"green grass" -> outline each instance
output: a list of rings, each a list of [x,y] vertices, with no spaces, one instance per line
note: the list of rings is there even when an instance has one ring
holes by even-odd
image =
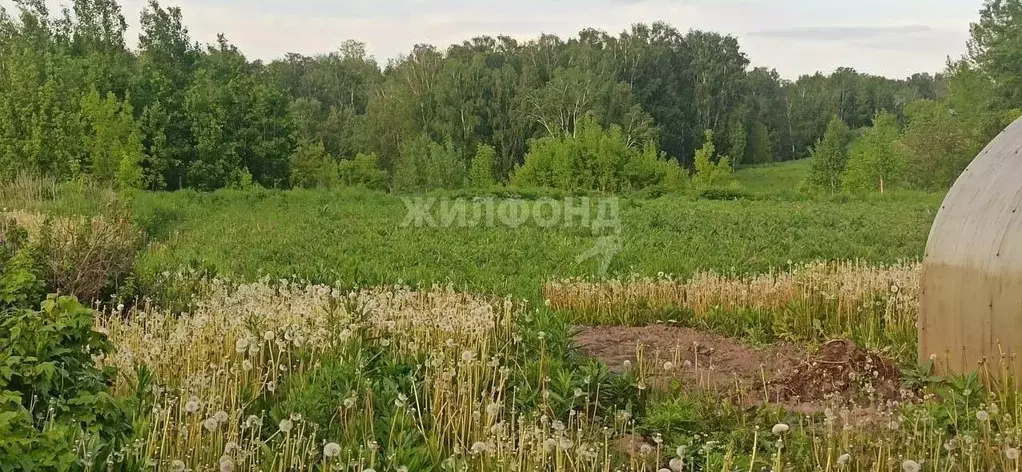
[[[747,191],[758,194],[776,192],[796,192],[808,173],[809,169],[809,159],[800,160],[743,167],[735,171],[734,176],[738,183]]]
[[[136,264],[141,275],[148,276],[186,266],[208,269],[234,279],[252,280],[261,276],[284,277],[296,276],[316,281],[360,285],[402,282],[415,284],[452,283],[463,289],[536,298],[543,282],[556,277],[598,275],[596,260],[577,262],[575,258],[592,247],[597,240],[587,228],[540,228],[530,223],[521,227],[418,228],[401,226],[407,212],[401,197],[363,191],[300,191],[147,193],[136,196],[133,206],[134,217],[153,239]],[[940,195],[908,195],[897,198],[854,201],[705,201],[673,196],[650,200],[624,200],[621,206],[622,250],[610,263],[610,275],[671,273],[682,277],[702,268],[755,273],[796,261],[816,259],[860,259],[881,263],[921,257],[932,218],[940,202]]]

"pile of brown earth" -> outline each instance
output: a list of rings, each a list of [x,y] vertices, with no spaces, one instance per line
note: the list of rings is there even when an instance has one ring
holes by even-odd
[[[831,398],[887,400],[896,400],[901,398],[901,377],[897,366],[890,360],[877,353],[860,348],[849,340],[833,340],[823,345],[815,354],[782,371],[769,382],[771,397],[783,402],[814,402]]]
[[[674,379],[691,388],[710,388],[720,394],[722,389],[743,390],[737,396],[746,401],[763,402],[765,396],[773,403],[804,411],[822,410],[825,404],[879,404],[887,401],[903,399],[900,374],[894,362],[880,354],[863,349],[846,340],[834,340],[823,345],[817,352],[810,354],[792,344],[780,343],[760,347],[749,345],[739,340],[690,329],[660,325],[650,325],[642,327],[609,326],[605,327],[580,327],[575,339],[583,352],[604,362],[613,370],[623,370],[626,363],[636,363],[636,345],[642,345],[645,359],[678,360],[678,365],[670,373],[656,367],[647,373],[654,377]],[[769,395],[762,394],[765,387]]]

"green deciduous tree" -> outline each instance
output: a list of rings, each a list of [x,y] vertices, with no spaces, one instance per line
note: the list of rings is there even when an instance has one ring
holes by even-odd
[[[142,167],[143,153],[141,130],[134,119],[130,101],[121,102],[111,93],[102,99],[98,91],[93,90],[83,98],[81,105],[83,117],[87,125],[88,131],[85,136],[84,143],[88,156],[88,171],[96,180],[126,188],[141,188],[143,183]]]
[[[904,152],[909,170],[905,175],[906,181],[913,188],[932,190],[950,187],[960,174],[987,142],[977,141],[945,103],[928,100],[921,100],[912,103],[906,107],[907,124],[899,142],[900,150]]]
[[[823,136],[812,150],[810,171],[808,182],[811,186],[833,192],[839,190],[841,185],[841,177],[845,170],[847,164],[848,146],[851,136],[850,130],[843,120],[835,115],[831,119]]]
[[[847,166],[842,182],[844,188],[855,191],[876,191],[883,192],[900,184],[905,165],[905,160],[900,147],[896,145],[900,132],[900,126],[895,115],[882,111],[877,114],[871,127],[860,136],[853,140],[849,147],[849,154]]]
[[[693,159],[695,170],[692,183],[698,187],[719,186],[729,184],[732,179],[733,170],[729,156],[718,156],[714,142],[713,131],[707,128],[704,133],[704,139],[702,147],[696,151]]]
[[[476,153],[473,157],[470,168],[469,181],[471,187],[478,188],[487,188],[493,186],[496,182],[494,178],[494,168],[496,156],[496,150],[491,146],[486,144],[482,144],[477,147]]]
[[[971,24],[971,39],[969,43],[969,57],[993,79],[991,85],[1014,107],[1022,107],[1022,0],[985,0],[978,22]]]
[[[460,154],[449,141],[443,145],[431,140],[424,134],[402,143],[399,157],[395,166],[393,188],[398,191],[407,191],[452,188],[459,188],[464,185],[467,174],[467,167]]]
[[[290,186],[300,188],[332,187],[338,183],[338,169],[333,159],[326,151],[322,143],[318,142],[313,143],[305,142],[300,144],[291,157],[290,165],[291,171]]]

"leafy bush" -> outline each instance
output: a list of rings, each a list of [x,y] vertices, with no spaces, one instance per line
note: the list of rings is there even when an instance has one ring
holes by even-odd
[[[929,100],[920,100],[905,106],[906,126],[895,148],[904,155],[906,166],[910,171],[905,173],[905,182],[913,188],[929,190],[949,188],[985,145],[962,126],[960,117],[956,116],[946,104]]]
[[[397,191],[405,191],[458,188],[463,187],[467,173],[465,163],[450,141],[442,145],[433,141],[426,135],[419,136],[402,142],[398,158],[394,170],[393,188]]]
[[[19,227],[13,219],[0,219],[0,307],[27,307],[33,305],[42,299],[45,288],[36,252],[32,246],[28,244],[29,234],[24,228]]]
[[[656,149],[652,142],[640,149],[630,146],[621,128],[615,125],[606,130],[591,116],[579,121],[573,135],[543,137],[532,141],[524,165],[515,172],[511,184],[519,186],[541,186],[565,189],[582,189],[612,192],[642,189],[653,185],[666,184],[677,186],[683,181],[681,169]]]
[[[132,107],[129,101],[119,101],[111,91],[104,98],[94,89],[82,99],[81,104],[84,120],[89,126],[84,140],[90,159],[89,166],[92,177],[102,182],[116,185],[121,188],[141,188],[143,183],[143,173],[141,165],[144,152],[141,131],[138,124],[134,119]]]
[[[130,431],[126,405],[108,392],[116,373],[110,368],[99,368],[93,363],[94,356],[103,356],[112,352],[113,347],[105,335],[93,330],[93,313],[81,305],[72,297],[51,297],[42,303],[40,311],[17,309],[6,311],[0,319],[0,402],[3,406],[0,416],[0,470],[69,470],[78,460],[72,446],[77,438],[82,438],[94,446],[89,455],[98,462],[120,445]]]
[[[354,159],[341,161],[338,166],[339,180],[342,185],[352,187],[362,187],[374,190],[385,190],[388,182],[389,176],[388,172],[380,168],[379,161],[377,155],[373,153],[369,154],[363,154],[359,153]]]
[[[697,186],[718,186],[725,185],[733,180],[733,171],[729,156],[717,156],[715,146],[713,140],[713,134],[712,130],[706,130],[704,142],[703,146],[696,153],[694,157],[695,175],[692,182]]]
[[[291,186],[303,188],[330,187],[336,185],[338,179],[337,170],[332,158],[325,149],[322,143],[318,142],[312,143],[305,142],[298,146],[291,158]]]
[[[846,167],[848,158],[848,144],[852,137],[852,133],[842,119],[835,115],[831,119],[821,140],[816,143],[811,152],[810,163],[810,171],[807,183],[810,187],[828,190],[834,192],[840,189],[841,179]]]
[[[472,160],[471,164],[469,180],[470,186],[474,188],[489,188],[496,184],[494,177],[494,168],[496,156],[496,151],[494,147],[486,144],[482,144],[477,147],[476,153]]]

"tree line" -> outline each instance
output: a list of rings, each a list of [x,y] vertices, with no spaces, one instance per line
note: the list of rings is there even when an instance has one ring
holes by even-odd
[[[0,11],[0,180],[28,172],[63,179],[86,178],[122,187],[162,190],[259,186],[277,188],[354,185],[402,191],[509,184],[620,190],[657,185],[677,185],[691,170],[708,169],[705,180],[739,165],[814,157],[812,184],[823,187],[870,186],[881,171],[887,187],[946,185],[947,177],[917,183],[909,165],[951,176],[958,161],[998,128],[1022,98],[1018,50],[1022,0],[989,0],[973,30],[970,55],[936,75],[921,73],[899,81],[845,69],[785,80],[772,68],[752,68],[735,37],[704,31],[681,32],[666,23],[638,24],[616,35],[589,28],[566,40],[549,34],[524,42],[506,36],[473,38],[443,49],[423,44],[382,66],[368,55],[364,44],[348,40],[332,53],[313,56],[294,54],[269,62],[251,60],[221,35],[215,44],[198,45],[190,36],[181,10],[151,0],[141,14],[137,46],[128,46],[125,20],[116,0],[76,0],[62,12],[49,12],[43,0],[16,0],[17,12]],[[900,176],[886,175],[888,160]]]

